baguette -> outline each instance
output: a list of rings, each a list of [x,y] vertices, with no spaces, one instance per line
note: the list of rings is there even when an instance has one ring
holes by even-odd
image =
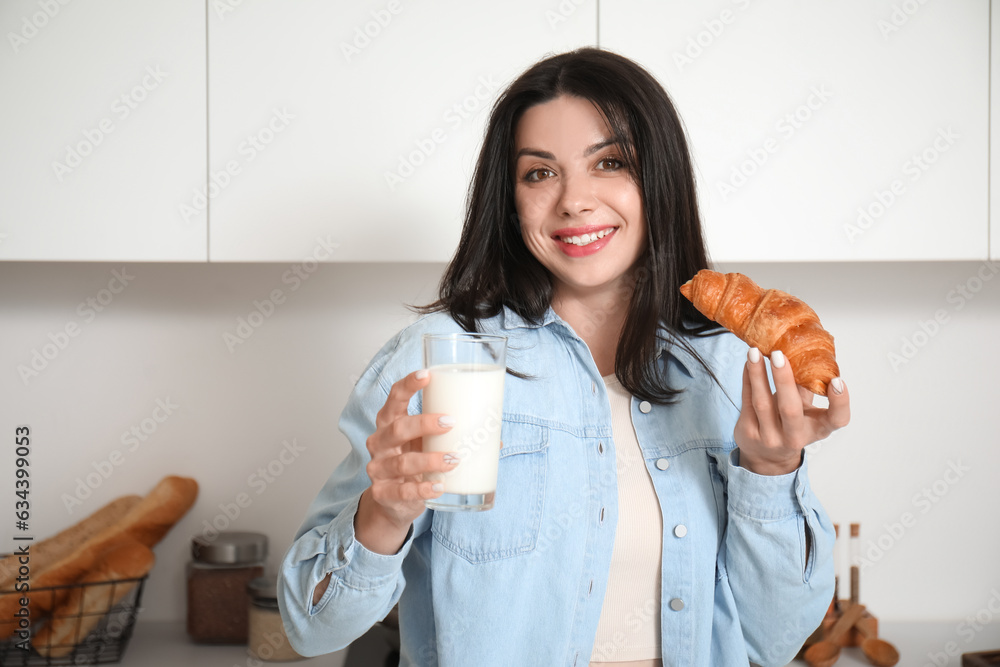
[[[71,554],[72,550],[89,539],[121,520],[141,499],[139,495],[122,496],[107,504],[84,519],[53,536],[30,546],[29,553],[31,572],[38,572]],[[0,560],[0,591],[13,590],[19,567],[18,554]]]
[[[77,583],[92,585],[74,588],[64,601],[55,608],[52,618],[32,639],[32,644],[36,651],[43,656],[59,658],[68,655],[76,645],[83,641],[109,611],[134,589],[138,581],[112,583],[118,580],[140,578],[149,573],[155,560],[153,553],[148,547],[127,537],[123,537],[101,553],[99,565]]]
[[[161,480],[151,492],[121,520],[120,531],[144,545],[151,548],[161,540],[166,534],[187,512],[193,506],[198,494],[198,484],[194,479],[176,476],[168,476]]]
[[[103,551],[125,538],[132,539],[151,549],[193,505],[198,493],[197,481],[189,478],[169,476],[159,482],[157,486],[128,512],[121,520],[92,537],[66,557],[38,572],[33,569],[30,584],[33,592],[2,595],[0,599],[0,619],[11,619],[20,605],[19,599],[22,595],[28,598],[31,618],[36,619],[46,615],[62,602],[68,593],[67,589],[37,591],[37,589],[64,586],[75,583],[89,571],[95,568]],[[0,625],[0,640],[14,632],[13,626]]]

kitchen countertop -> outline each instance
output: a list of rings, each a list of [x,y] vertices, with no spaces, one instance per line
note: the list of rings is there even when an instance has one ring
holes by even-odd
[[[984,626],[978,625],[979,631],[973,632],[971,627],[959,621],[927,622],[916,622],[884,621],[879,623],[879,636],[895,645],[900,653],[899,667],[961,667],[961,653],[967,653],[1000,649],[1000,622],[990,622]],[[842,648],[840,659],[836,662],[837,667],[871,666],[858,647]],[[803,667],[806,663],[794,660],[791,667]]]
[[[233,646],[209,646],[192,644],[187,638],[183,622],[141,622],[137,624],[132,640],[121,663],[123,667],[257,667],[270,664],[292,664],[304,667],[342,667],[348,650],[292,663],[263,663],[249,655],[245,647]],[[900,667],[957,667],[961,664],[960,653],[1000,649],[1000,619],[978,627],[979,631],[959,621],[945,622],[882,622],[879,635],[897,646],[901,653]],[[843,650],[837,665],[843,667],[868,665],[859,648],[848,648]],[[805,663],[796,660],[791,667],[802,667]]]
[[[285,663],[263,662],[251,655],[246,646],[228,645],[206,645],[192,643],[187,636],[184,622],[144,622],[140,620],[136,625],[131,641],[120,664],[123,667],[258,667],[283,664],[305,667],[343,667],[347,653],[347,649],[318,657]]]

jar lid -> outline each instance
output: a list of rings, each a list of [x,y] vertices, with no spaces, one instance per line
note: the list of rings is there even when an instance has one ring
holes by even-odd
[[[262,534],[251,532],[237,532],[219,532],[215,537],[211,539],[203,535],[198,535],[192,539],[191,552],[193,558],[198,562],[220,564],[246,564],[258,562],[265,560],[267,555],[267,536]]]
[[[253,579],[247,584],[247,591],[255,601],[274,601],[276,605],[277,595],[277,582],[276,577],[261,576]]]

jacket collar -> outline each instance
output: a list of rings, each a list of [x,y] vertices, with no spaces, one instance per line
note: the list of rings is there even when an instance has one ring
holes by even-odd
[[[530,329],[539,328],[557,322],[561,323],[571,329],[555,312],[550,306],[543,315],[542,320],[540,324],[536,324],[524,318],[505,304],[502,311],[503,325],[503,329],[530,328]]]
[[[694,377],[700,367],[700,365],[694,357],[677,342],[678,336],[665,329],[661,328],[659,332],[660,337],[657,343],[657,357],[662,356],[665,352],[674,358],[688,376]],[[518,329],[536,329],[554,324],[563,327],[575,337],[578,337],[570,325],[563,320],[552,308],[548,307],[539,324],[532,323],[505,305],[502,312],[502,327],[507,330]]]

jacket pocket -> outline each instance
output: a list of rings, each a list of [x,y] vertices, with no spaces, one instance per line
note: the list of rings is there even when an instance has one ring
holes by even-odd
[[[711,478],[716,510],[718,526],[718,533],[717,554],[721,553],[726,534],[728,522],[728,513],[726,487],[725,480],[719,468],[720,464],[719,457],[728,456],[724,450],[707,451],[709,462],[709,474]]]
[[[443,547],[472,563],[480,563],[513,557],[532,551],[537,542],[543,505],[547,464],[548,428],[528,421],[517,421],[518,417],[505,416],[500,436],[504,446],[500,452],[496,495],[493,508],[483,512],[460,512],[434,511],[431,528],[435,540]]]

